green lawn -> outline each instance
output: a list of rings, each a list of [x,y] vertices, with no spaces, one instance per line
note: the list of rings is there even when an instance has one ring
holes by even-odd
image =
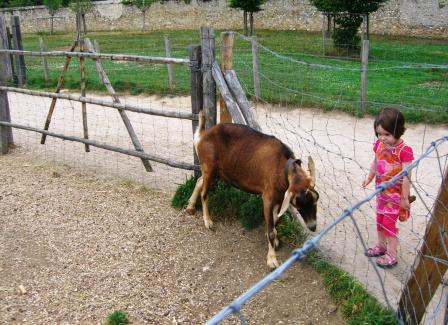
[[[256,31],[258,41],[263,47],[258,48],[261,85],[261,101],[291,105],[299,104],[327,109],[342,109],[357,113],[359,108],[360,78],[360,60],[356,55],[340,57],[328,55],[337,51],[328,42],[325,47],[327,55],[323,56],[323,45],[320,33],[289,31],[264,31]],[[368,113],[374,113],[381,107],[388,105],[400,107],[406,115],[408,121],[448,122],[448,41],[441,40],[372,36],[370,46],[368,81]],[[167,70],[164,65],[148,65],[129,62],[113,62],[104,60],[103,64],[116,91],[134,94],[142,93],[168,95],[189,94],[189,68],[184,66],[174,66],[176,86],[174,90],[169,89]],[[199,43],[199,31],[159,31],[142,33],[114,32],[88,33],[90,40],[98,40],[102,53],[118,53],[157,56],[165,56],[163,35],[168,35],[171,43],[173,57],[188,58],[188,45]],[[253,97],[252,55],[250,43],[236,36],[234,46],[234,67],[248,96]],[[64,58],[49,58],[50,72],[50,81],[45,83],[39,57],[27,57],[28,87],[49,90],[54,89],[63,63]],[[68,50],[74,38],[74,34],[60,34],[50,35],[25,34],[23,38],[24,50],[38,50],[38,37],[42,36],[48,50]],[[105,88],[100,83],[93,63],[87,59],[87,91],[101,91]],[[78,60],[74,58],[65,79],[64,88],[79,89],[79,73]],[[216,31],[216,57],[220,58],[220,31]]]

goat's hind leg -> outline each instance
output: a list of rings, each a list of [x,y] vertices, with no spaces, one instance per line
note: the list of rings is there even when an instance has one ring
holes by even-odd
[[[203,173],[202,189],[201,190],[201,199],[203,211],[203,216],[204,224],[206,228],[211,229],[213,226],[213,222],[210,217],[208,206],[208,193],[212,178],[213,177],[211,177],[205,173]]]
[[[186,209],[187,213],[191,215],[194,215],[196,211],[195,205],[196,205],[197,200],[198,196],[202,189],[203,181],[203,176],[199,177],[195,185],[195,187],[191,196],[189,199],[187,208]]]

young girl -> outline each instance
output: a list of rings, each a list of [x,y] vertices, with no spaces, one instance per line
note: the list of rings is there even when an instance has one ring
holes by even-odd
[[[389,180],[407,166],[414,159],[412,148],[405,144],[401,137],[405,130],[405,122],[403,114],[397,109],[388,107],[383,109],[374,121],[374,129],[377,140],[374,145],[373,149],[375,156],[372,162],[369,173],[361,185],[365,188],[372,180],[375,177],[376,186],[384,182]],[[402,178],[395,183],[378,194],[376,200],[376,218],[378,238],[378,244],[366,250],[365,255],[369,257],[378,257],[376,261],[377,265],[381,267],[394,267],[397,263],[398,230],[396,225],[397,219],[406,220],[409,216],[409,212],[410,204],[409,200],[410,188],[410,179],[411,175],[409,171],[408,176]]]

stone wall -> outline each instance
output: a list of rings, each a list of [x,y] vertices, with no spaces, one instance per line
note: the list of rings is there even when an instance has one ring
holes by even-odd
[[[435,37],[448,37],[448,0],[389,0],[386,5],[373,15],[370,20],[371,32],[376,34],[407,35]],[[226,0],[214,0],[207,2],[192,0],[190,4],[186,4],[182,1],[170,1],[163,4],[155,3],[146,13],[146,23],[145,30],[180,29],[198,29],[202,25],[209,25],[216,29],[229,30],[242,29],[242,11],[228,8]],[[322,15],[306,0],[268,0],[262,11],[254,15],[255,29],[297,30],[320,31],[322,24]],[[142,30],[142,13],[135,7],[121,4],[120,0],[113,0],[99,2],[92,13],[87,14],[87,24],[88,30],[102,31],[109,30],[130,30],[137,31]],[[41,5],[37,7],[17,8],[12,11],[2,9],[8,20],[12,14],[21,16],[22,32],[49,31],[50,22],[47,9]],[[75,27],[75,16],[67,7],[57,11],[54,26],[55,31],[73,31]]]

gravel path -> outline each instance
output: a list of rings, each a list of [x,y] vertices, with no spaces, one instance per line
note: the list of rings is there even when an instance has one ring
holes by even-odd
[[[0,324],[103,324],[108,314],[119,309],[129,313],[132,324],[201,324],[266,275],[268,270],[265,264],[266,244],[263,228],[249,232],[244,231],[238,222],[226,220],[218,221],[214,232],[204,229],[201,216],[192,217],[170,207],[171,194],[150,191],[137,184],[85,174],[70,168],[37,161],[17,150],[0,158],[0,260]],[[320,276],[304,265],[294,265],[284,276],[248,302],[242,312],[251,324],[344,324],[335,307],[326,293]],[[282,261],[289,255],[291,248],[283,247],[278,255]],[[239,320],[232,316],[222,324],[239,324]]]

